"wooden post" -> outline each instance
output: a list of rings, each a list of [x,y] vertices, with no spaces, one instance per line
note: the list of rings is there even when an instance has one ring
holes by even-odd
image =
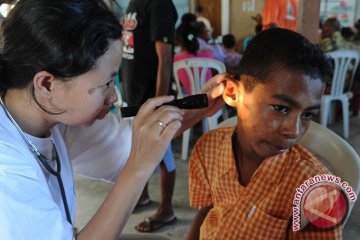
[[[318,43],[320,35],[319,32],[320,8],[320,0],[299,0],[299,4],[298,25],[298,32],[307,37],[310,41],[314,43]]]

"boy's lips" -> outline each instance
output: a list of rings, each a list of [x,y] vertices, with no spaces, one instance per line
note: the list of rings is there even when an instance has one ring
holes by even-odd
[[[276,145],[269,143],[268,144],[271,150],[278,153],[282,153],[284,152],[292,146],[291,144],[281,145]]]

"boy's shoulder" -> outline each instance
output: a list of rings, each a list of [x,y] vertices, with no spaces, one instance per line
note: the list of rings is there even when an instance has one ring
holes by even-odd
[[[212,130],[206,133],[200,137],[196,144],[196,145],[200,145],[205,146],[212,143],[220,143],[224,141],[228,141],[230,137],[230,142],[234,131],[234,127],[227,127],[225,128],[220,128]],[[220,147],[220,145],[217,146]]]
[[[332,169],[330,169],[328,165],[324,159],[321,156],[315,155],[303,146],[299,144],[297,144],[292,147],[292,149],[295,153],[297,157],[294,158],[294,161],[291,162],[293,168],[300,168],[305,175],[312,176],[320,174],[326,174],[331,173]]]
[[[235,127],[229,128],[221,128],[212,130],[201,136],[194,146],[190,159],[190,162],[194,158],[198,158],[200,155],[204,162],[210,163],[216,162],[221,155],[222,157],[231,155],[232,151],[232,137]]]

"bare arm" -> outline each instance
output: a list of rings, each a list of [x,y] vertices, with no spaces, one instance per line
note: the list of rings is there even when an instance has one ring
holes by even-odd
[[[172,45],[161,41],[156,41],[155,43],[155,47],[158,58],[157,80],[156,87],[156,96],[160,96],[167,95],[169,90],[171,80],[172,68]]]
[[[199,209],[198,213],[196,214],[192,224],[190,228],[189,233],[187,237],[187,240],[195,240],[199,239],[200,235],[200,228],[209,211],[212,209],[212,206],[206,206],[208,207],[203,207]]]
[[[117,239],[118,235],[125,225],[148,179],[151,175],[154,169],[160,162],[167,147],[174,135],[176,131],[180,128],[183,117],[183,111],[177,108],[169,106],[163,106],[157,109],[155,108],[166,102],[173,100],[173,96],[164,96],[148,100],[141,108],[133,123],[133,129],[132,146],[129,159],[126,165],[116,181],[112,189],[97,212],[85,227],[78,233],[78,239]],[[158,124],[157,119],[167,124],[165,130]]]

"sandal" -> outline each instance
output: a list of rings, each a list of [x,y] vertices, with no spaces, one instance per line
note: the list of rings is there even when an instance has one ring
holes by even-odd
[[[135,227],[136,230],[140,232],[152,232],[157,230],[163,227],[173,224],[177,219],[175,216],[173,216],[169,219],[164,221],[151,219],[150,217],[145,218],[144,221],[143,221],[136,226]]]

